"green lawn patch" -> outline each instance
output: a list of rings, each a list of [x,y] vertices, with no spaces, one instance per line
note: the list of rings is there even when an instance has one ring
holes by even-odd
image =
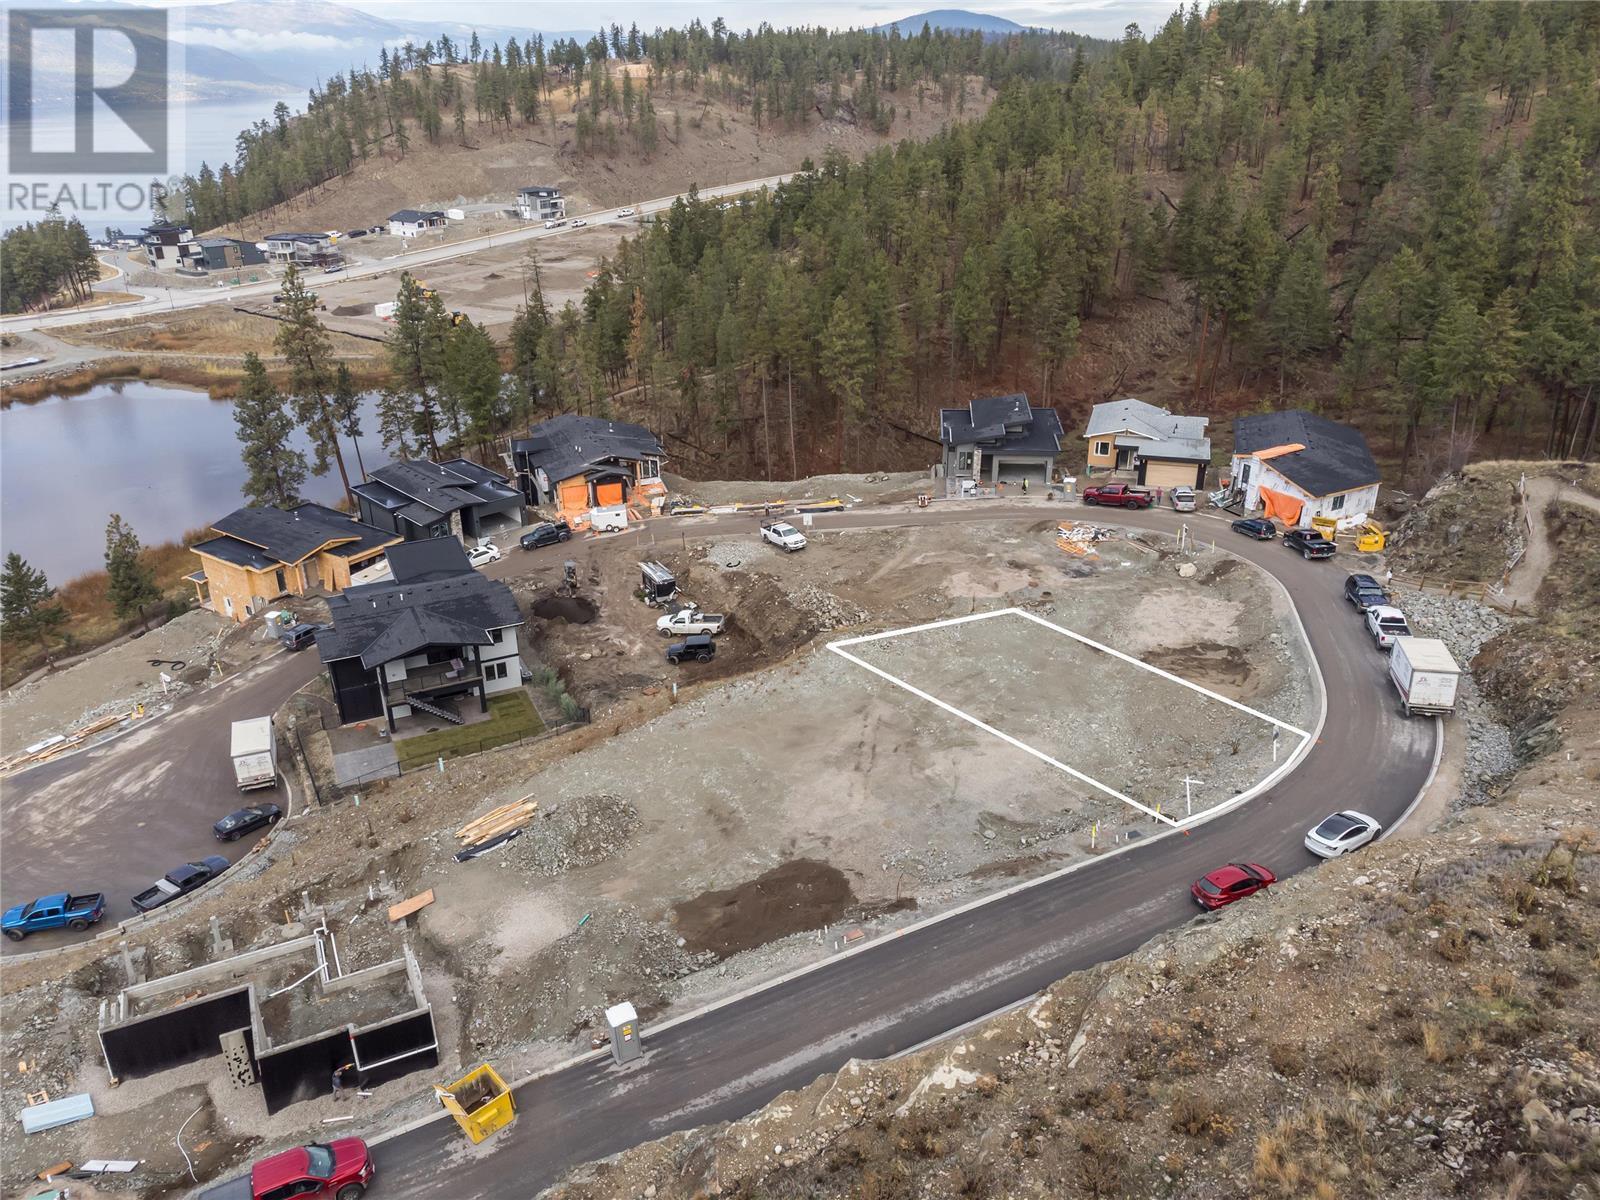
[[[489,698],[490,719],[469,725],[450,727],[394,742],[402,771],[408,771],[438,759],[468,755],[533,736],[544,731],[545,727],[524,691],[519,690]]]

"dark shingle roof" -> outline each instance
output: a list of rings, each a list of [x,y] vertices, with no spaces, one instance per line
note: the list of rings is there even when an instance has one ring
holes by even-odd
[[[975,399],[967,408],[941,409],[941,438],[946,447],[976,443],[998,443],[1006,453],[1053,455],[1059,452],[1062,428],[1058,414],[1053,408],[1036,408],[1029,406],[1024,394]],[[1008,432],[1007,424],[1024,426],[1020,431]]]
[[[443,465],[424,460],[393,463],[371,472],[368,481],[353,488],[356,493],[418,525],[429,524],[443,515],[481,503],[505,500],[518,494],[497,471],[458,458]]]
[[[357,657],[367,669],[414,654],[430,646],[489,645],[492,641],[491,630],[522,624],[523,617],[508,586],[469,569],[464,573],[418,582],[386,582],[355,586],[328,601],[333,624],[317,633],[318,652],[324,663]]]
[[[1234,423],[1234,454],[1248,454],[1296,442],[1306,449],[1272,457],[1271,466],[1312,496],[1322,496],[1379,483],[1380,472],[1363,435],[1357,429],[1303,410],[1255,414],[1237,418]]]
[[[664,457],[665,451],[656,436],[644,426],[575,414],[562,414],[535,426],[526,437],[513,441],[513,451],[529,470],[543,468],[552,484],[584,473],[591,467],[613,459],[637,461],[645,457]]]
[[[473,572],[464,546],[453,537],[438,537],[413,540],[391,547],[386,555],[394,583],[423,582]]]
[[[330,542],[352,547],[355,554],[393,540],[395,535],[352,519],[347,515],[321,505],[307,504],[288,511],[271,507],[243,507],[212,523],[212,529],[224,536],[198,545],[193,549],[233,563],[261,568],[273,563],[294,564]],[[254,552],[254,558],[245,561],[240,545]]]
[[[422,210],[404,209],[390,215],[389,220],[410,223],[414,223],[429,219],[444,219],[445,213],[441,210]]]

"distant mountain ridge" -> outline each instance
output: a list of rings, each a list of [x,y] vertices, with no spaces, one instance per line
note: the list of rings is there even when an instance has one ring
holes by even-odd
[[[1000,37],[1026,32],[1029,28],[1007,18],[961,9],[942,9],[923,12],[872,27],[873,31],[887,33],[897,28],[903,38],[919,35],[924,26],[951,31],[976,31],[987,37]]]

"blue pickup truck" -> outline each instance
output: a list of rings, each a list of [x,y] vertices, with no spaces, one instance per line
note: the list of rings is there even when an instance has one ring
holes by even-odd
[[[59,928],[68,928],[77,931],[85,930],[102,919],[105,913],[105,896],[100,893],[80,895],[58,893],[40,897],[27,904],[13,907],[0,916],[0,930],[10,939],[20,941],[30,933]]]

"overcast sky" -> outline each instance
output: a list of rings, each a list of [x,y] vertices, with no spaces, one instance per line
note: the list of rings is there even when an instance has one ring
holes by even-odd
[[[998,0],[989,3],[931,2],[892,3],[885,0],[805,0],[725,0],[721,3],[702,3],[695,0],[610,0],[603,4],[530,6],[523,0],[458,0],[443,7],[435,0],[360,0],[350,5],[374,14],[419,23],[442,16],[461,23],[523,27],[534,21],[540,27],[553,30],[584,29],[592,25],[637,22],[642,29],[685,24],[696,17],[707,23],[719,15],[736,31],[753,27],[764,21],[778,27],[821,24],[839,28],[869,26],[936,9],[962,8],[1005,17],[1024,25],[1036,25],[1101,37],[1120,37],[1127,23],[1137,22],[1148,37],[1178,6],[1177,0],[1061,0],[1038,2]]]

